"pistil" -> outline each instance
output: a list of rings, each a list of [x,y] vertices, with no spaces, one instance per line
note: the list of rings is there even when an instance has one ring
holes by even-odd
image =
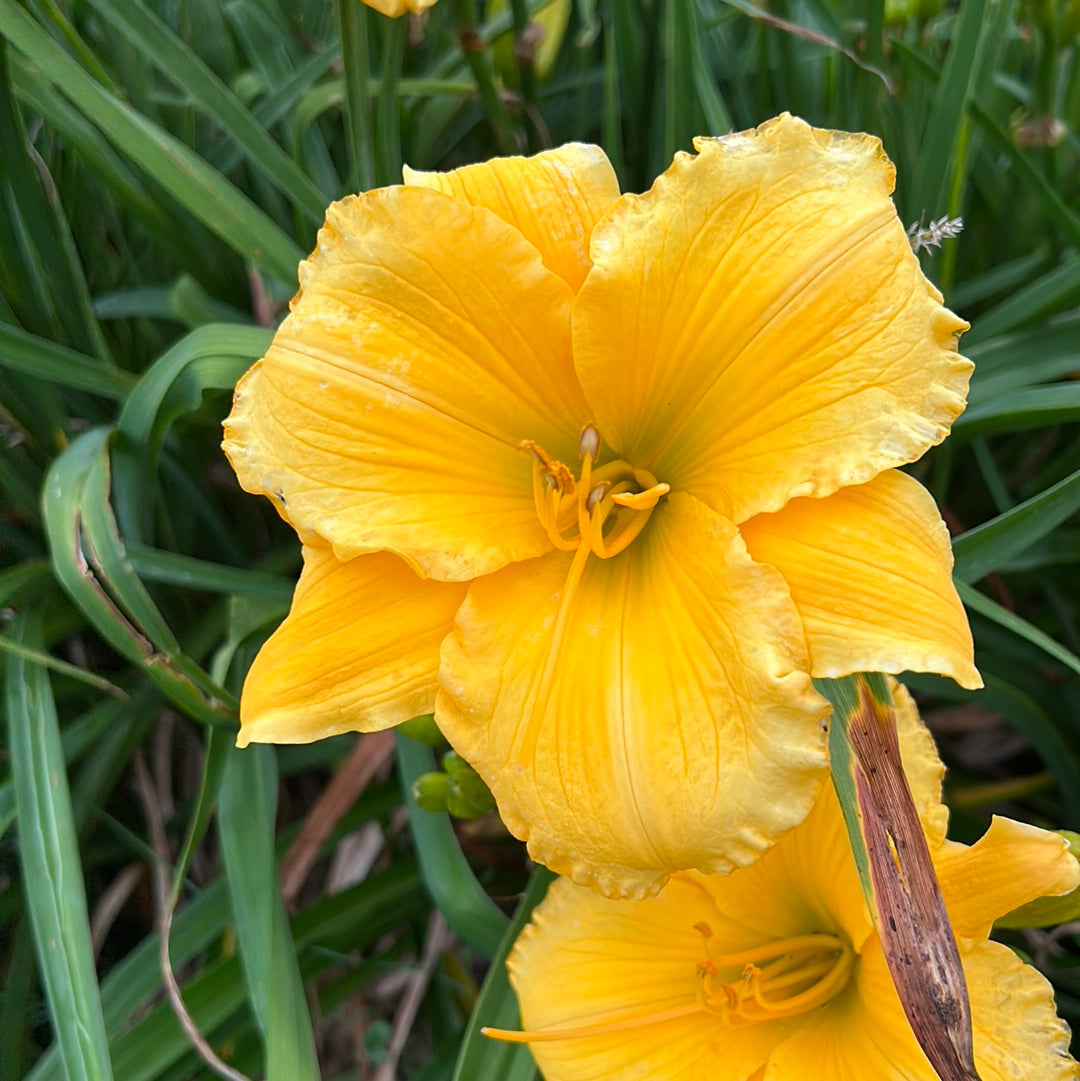
[[[533,456],[533,491],[537,517],[556,550],[575,552],[563,587],[544,665],[515,760],[523,768],[532,762],[551,698],[554,677],[570,609],[590,554],[606,560],[624,551],[640,535],[660,499],[670,490],[668,484],[659,482],[652,474],[618,459],[597,467],[601,444],[598,430],[591,424],[584,428],[580,442],[580,472],[576,480],[567,465],[551,457],[538,443],[526,439],[519,445]]]
[[[597,466],[600,449],[600,437],[594,425],[587,425],[583,432],[580,445],[581,467],[577,480],[565,464],[550,457],[540,445],[529,439],[520,445],[533,456],[533,493],[538,518],[555,548],[573,552],[583,545],[600,558],[609,558],[625,550],[641,532],[661,497],[669,491],[669,485],[659,481],[650,473],[619,459]]]

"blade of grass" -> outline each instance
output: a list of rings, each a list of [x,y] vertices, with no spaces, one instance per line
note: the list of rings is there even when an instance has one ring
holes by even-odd
[[[27,136],[12,88],[6,48],[0,44],[0,178],[26,228],[25,243],[15,252],[6,253],[8,257],[20,256],[28,276],[41,280],[54,337],[62,338],[94,355],[99,365],[115,366],[93,311],[85,275],[57,189],[46,165]]]
[[[160,449],[168,430],[175,420],[200,408],[205,391],[230,389],[249,366],[267,350],[273,333],[266,329],[228,324],[208,324],[190,332],[157,359],[127,397],[118,420],[118,435],[114,465],[117,515],[124,536],[140,542],[149,536],[153,507],[143,494],[154,490]]]
[[[1037,428],[1073,422],[1080,420],[1080,385],[1059,383],[1047,386],[1022,389],[992,400],[975,404],[957,419],[953,427],[954,439],[973,438],[1001,432],[1011,433]]]
[[[235,723],[235,698],[214,683],[180,648],[172,632],[130,566],[108,504],[109,482],[108,451],[109,429],[101,428],[84,432],[55,460],[46,477],[43,500],[44,519],[55,575],[67,593],[114,649],[146,672],[181,710],[207,724]]]
[[[1024,640],[1036,646],[1049,656],[1060,662],[1076,674],[1080,676],[1080,658],[1041,630],[963,582],[957,580],[956,585],[959,596],[967,608],[985,617]]]
[[[1000,567],[1050,533],[1060,524],[1080,509],[1080,469],[1038,495],[1012,508],[993,519],[955,538],[953,548],[956,561],[954,575],[964,583],[973,583]]]
[[[469,945],[488,959],[496,955],[508,921],[476,879],[461,850],[447,814],[425,811],[416,804],[412,791],[413,784],[421,775],[434,769],[434,760],[430,749],[396,732],[398,762],[411,828],[426,886],[433,899],[443,913],[451,929]]]
[[[174,218],[148,193],[138,177],[131,171],[101,132],[61,95],[37,69],[15,51],[10,56],[14,90],[23,104],[41,117],[49,128],[69,143],[74,154],[83,160],[96,179],[111,192],[116,204],[130,210],[144,225],[156,242],[191,270],[203,275],[209,270],[203,253],[186,230],[178,226]]]
[[[1080,257],[1073,257],[1016,292],[977,319],[971,330],[964,338],[964,345],[978,344],[1060,310],[1080,296]]]
[[[187,589],[259,598],[287,607],[294,593],[294,583],[275,574],[238,568],[137,544],[128,544],[127,551],[132,566],[141,579],[180,586]]]
[[[985,49],[985,36],[992,21],[985,17],[987,0],[967,0],[960,8],[953,26],[950,44],[933,103],[920,141],[919,164],[906,206],[905,221],[912,221],[937,215],[943,206],[950,173],[964,165],[955,160],[965,110],[973,89],[980,49]]]
[[[348,187],[352,190],[365,191],[375,187],[376,181],[374,126],[369,88],[370,80],[370,50],[368,38],[368,12],[365,7],[350,0],[335,0],[344,72],[346,129],[350,168],[347,174]]]
[[[24,887],[40,972],[68,1081],[110,1081],[113,1077],[92,951],[84,885],[55,706],[45,668],[29,664],[18,654],[9,654],[6,667],[6,702]],[[33,650],[42,646],[39,618],[21,613],[11,634]]]
[[[0,366],[25,373],[58,385],[86,391],[115,400],[123,399],[135,384],[135,378],[122,370],[104,366],[97,358],[74,350],[6,323],[0,321]]]
[[[126,155],[156,181],[201,222],[240,254],[268,273],[287,283],[293,280],[304,253],[264,212],[181,142],[102,87],[46,34],[14,0],[0,0],[0,32],[47,76],[53,85],[100,127]]]
[[[501,1042],[484,1036],[480,1030],[485,1027],[514,1030],[520,1026],[520,1020],[517,1001],[509,982],[506,967],[506,959],[535,907],[542,901],[556,876],[542,867],[537,867],[492,960],[485,980],[470,1017],[453,1076],[453,1081],[532,1081],[537,1075],[535,1063],[526,1045]]]
[[[277,798],[277,774],[273,747],[259,746],[230,752],[220,792],[218,827],[239,947],[251,1005],[265,1043],[267,1081],[320,1081],[311,1024],[293,943],[278,886],[274,850],[274,826]]]
[[[1019,332],[998,336],[981,344],[975,343],[969,348],[965,339],[963,351],[976,365],[969,396],[969,406],[985,404],[995,398],[1005,398],[1009,393],[1019,389],[1070,377],[1080,369],[1080,315],[1070,314],[1043,322]]]
[[[327,199],[310,179],[278,145],[235,95],[185,41],[179,37],[145,4],[127,0],[89,0],[89,4],[110,24],[143,52],[147,59],[189,96],[226,134],[229,140],[241,149],[249,162],[298,209],[310,223],[317,225],[322,221]]]

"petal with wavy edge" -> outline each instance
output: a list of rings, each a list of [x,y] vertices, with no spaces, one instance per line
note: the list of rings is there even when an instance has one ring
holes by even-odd
[[[873,932],[873,925],[857,875],[841,811],[833,787],[825,783],[810,814],[755,863],[724,876],[694,876],[712,896],[723,920],[715,927],[722,949],[735,949],[775,939],[816,932],[841,933],[858,949]],[[947,825],[947,809],[941,802],[941,785],[944,769],[931,736],[906,689],[892,681],[892,690],[897,709],[897,727],[904,769],[932,848],[942,843]]]
[[[937,1081],[937,1076],[918,1046],[896,994],[879,942],[872,939],[860,958],[856,984],[845,998],[834,1000],[815,1023],[809,1023],[772,1055],[764,1081],[802,1081],[810,1072],[816,1081],[846,1081],[856,1077],[871,1077],[878,1081]],[[1077,1064],[1068,1055],[1068,1029],[1056,1016],[1052,989],[1045,979],[1004,947],[994,942],[979,942],[960,950],[971,1004],[975,1065],[982,1081],[1064,1081],[1078,1077]]]
[[[945,839],[948,825],[949,811],[942,798],[945,768],[932,735],[918,713],[915,703],[907,689],[894,680],[889,679],[890,687],[896,711],[897,730],[903,768],[927,842],[929,850],[933,854]]]
[[[316,252],[300,267],[301,290],[265,357],[239,382],[224,447],[245,489],[269,495],[307,544],[323,537],[341,560],[378,549],[394,550],[423,574],[446,580],[465,580],[550,549],[533,507],[531,458],[518,448],[522,439],[536,440],[552,455],[576,463],[581,427],[590,420],[572,369],[569,351],[569,289],[543,266],[536,250],[514,229],[489,212],[424,189],[396,187],[342,200],[329,209]]]
[[[658,506],[642,535],[623,553],[605,561],[590,556],[576,592],[562,599],[571,556],[558,552],[474,582],[443,648],[437,716],[449,740],[490,785],[508,828],[526,840],[536,860],[610,895],[641,896],[655,891],[671,871],[691,867],[720,871],[751,862],[808,813],[823,773],[822,701],[810,687],[798,620],[780,576],[749,559],[736,529],[693,498],[676,492]],[[543,674],[552,649],[558,653],[545,688]],[[560,604],[566,605],[560,641],[555,642]]]
[[[557,1041],[534,1042],[530,1047],[545,1077],[553,1081],[635,1081],[642,1078],[662,1078],[674,1081],[742,1081],[766,1060],[769,1049],[798,1023],[798,1019],[731,1029],[697,1007],[698,966],[705,958],[702,933],[694,928],[699,921],[716,926],[719,917],[709,895],[689,876],[677,876],[655,897],[632,903],[610,900],[565,879],[555,882],[515,946],[507,964],[521,1005],[523,1026],[527,1031],[625,1025],[608,1031]],[[662,1016],[682,1010],[692,1011],[683,1016]],[[642,1020],[638,1025],[624,1026],[634,1017]]]
[[[436,694],[439,648],[466,593],[466,585],[422,580],[399,558],[383,552],[340,563],[328,549],[304,548],[304,566],[288,617],[262,648],[248,672],[241,698],[241,728],[237,742],[242,746],[252,742],[305,743],[344,732],[381,730],[433,709]]]
[[[968,689],[983,685],[974,664],[971,631],[951,578],[953,561],[947,532],[930,495],[913,478],[892,469],[861,485],[845,488],[824,499],[796,499],[776,513],[754,517],[740,526],[752,558],[775,567],[788,583],[805,627],[815,677],[833,678],[859,671],[928,671],[948,675]]]
[[[832,786],[826,783],[808,817],[754,864],[723,876],[707,876],[699,880],[712,895],[723,919],[715,928],[718,951],[732,951],[798,935],[817,933],[841,934],[857,948],[873,931],[873,925],[861,891],[841,813]]]
[[[939,293],[923,276],[890,198],[895,174],[876,137],[817,130],[786,114],[752,131],[697,142],[698,155],[681,154],[644,196],[624,196],[593,233],[592,268],[574,307],[575,364],[602,435],[623,457],[679,490],[689,491],[738,524],[756,513],[778,510],[796,496],[820,497],[917,458],[944,437],[964,405],[971,364],[956,353],[955,338],[967,325],[941,306]]]
[[[961,953],[970,994],[975,1062],[981,1081],[1076,1081],[1080,1074],[1077,1063],[1069,1054],[1070,1030],[1056,1014],[1053,989],[1046,979],[1031,965],[1023,963],[1011,950],[996,942],[982,942]]]
[[[545,265],[577,291],[590,266],[589,243],[593,228],[619,198],[618,180],[605,154],[598,146],[571,143],[527,157],[503,157],[441,173],[416,171],[405,167],[405,184],[428,187],[471,204],[486,207],[514,226],[540,251]]]
[[[934,857],[942,891],[953,927],[958,936],[986,938],[994,920],[1027,903],[1044,896],[1059,896],[1080,886],[1080,865],[1070,852],[1066,841],[1058,834],[995,815],[987,832],[971,847],[948,841]]]

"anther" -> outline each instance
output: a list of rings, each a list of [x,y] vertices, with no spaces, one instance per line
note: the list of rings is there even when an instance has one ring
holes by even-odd
[[[586,501],[586,508],[590,513],[601,502],[611,487],[610,482],[604,482],[595,486],[590,492]]]
[[[600,436],[597,428],[591,422],[583,429],[580,442],[580,454],[583,459],[588,458],[595,462],[599,458],[600,442]]]

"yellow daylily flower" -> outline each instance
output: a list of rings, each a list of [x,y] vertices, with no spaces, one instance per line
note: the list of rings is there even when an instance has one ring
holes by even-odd
[[[826,785],[810,815],[753,866],[720,877],[680,871],[656,897],[634,902],[607,899],[566,879],[555,881],[516,945],[508,961],[529,1043],[546,1081],[628,1081],[645,1077],[677,1081],[938,1081],[905,1019],[859,884],[836,793]],[[1063,1081],[1080,1077],[1080,1069],[1069,1055],[1069,1028],[1056,1017],[1052,989],[1038,972],[986,936],[994,919],[1037,896],[1064,894],[1080,883],[1080,867],[1060,835],[998,817],[973,847],[944,840],[947,812],[940,799],[941,761],[906,692],[897,692],[901,751],[956,936],[970,996],[975,1062],[981,1081]]]
[[[753,131],[697,142],[643,195],[622,195],[603,151],[576,143],[529,158],[502,158],[443,174],[406,171],[406,183],[334,203],[313,255],[300,268],[300,290],[268,353],[239,383],[224,447],[245,489],[269,496],[306,545],[293,611],[256,660],[242,693],[240,740],[308,741],[337,731],[382,729],[432,707],[447,738],[490,785],[504,820],[539,862],[612,895],[643,896],[685,867],[720,872],[752,862],[809,812],[824,772],[823,702],[810,680],[858,671],[931,670],[977,687],[969,628],[952,585],[949,539],[930,496],[898,468],[941,440],[964,405],[970,366],[954,349],[962,323],[920,272],[890,198],[895,174],[875,137],[815,130],[787,114]]]

